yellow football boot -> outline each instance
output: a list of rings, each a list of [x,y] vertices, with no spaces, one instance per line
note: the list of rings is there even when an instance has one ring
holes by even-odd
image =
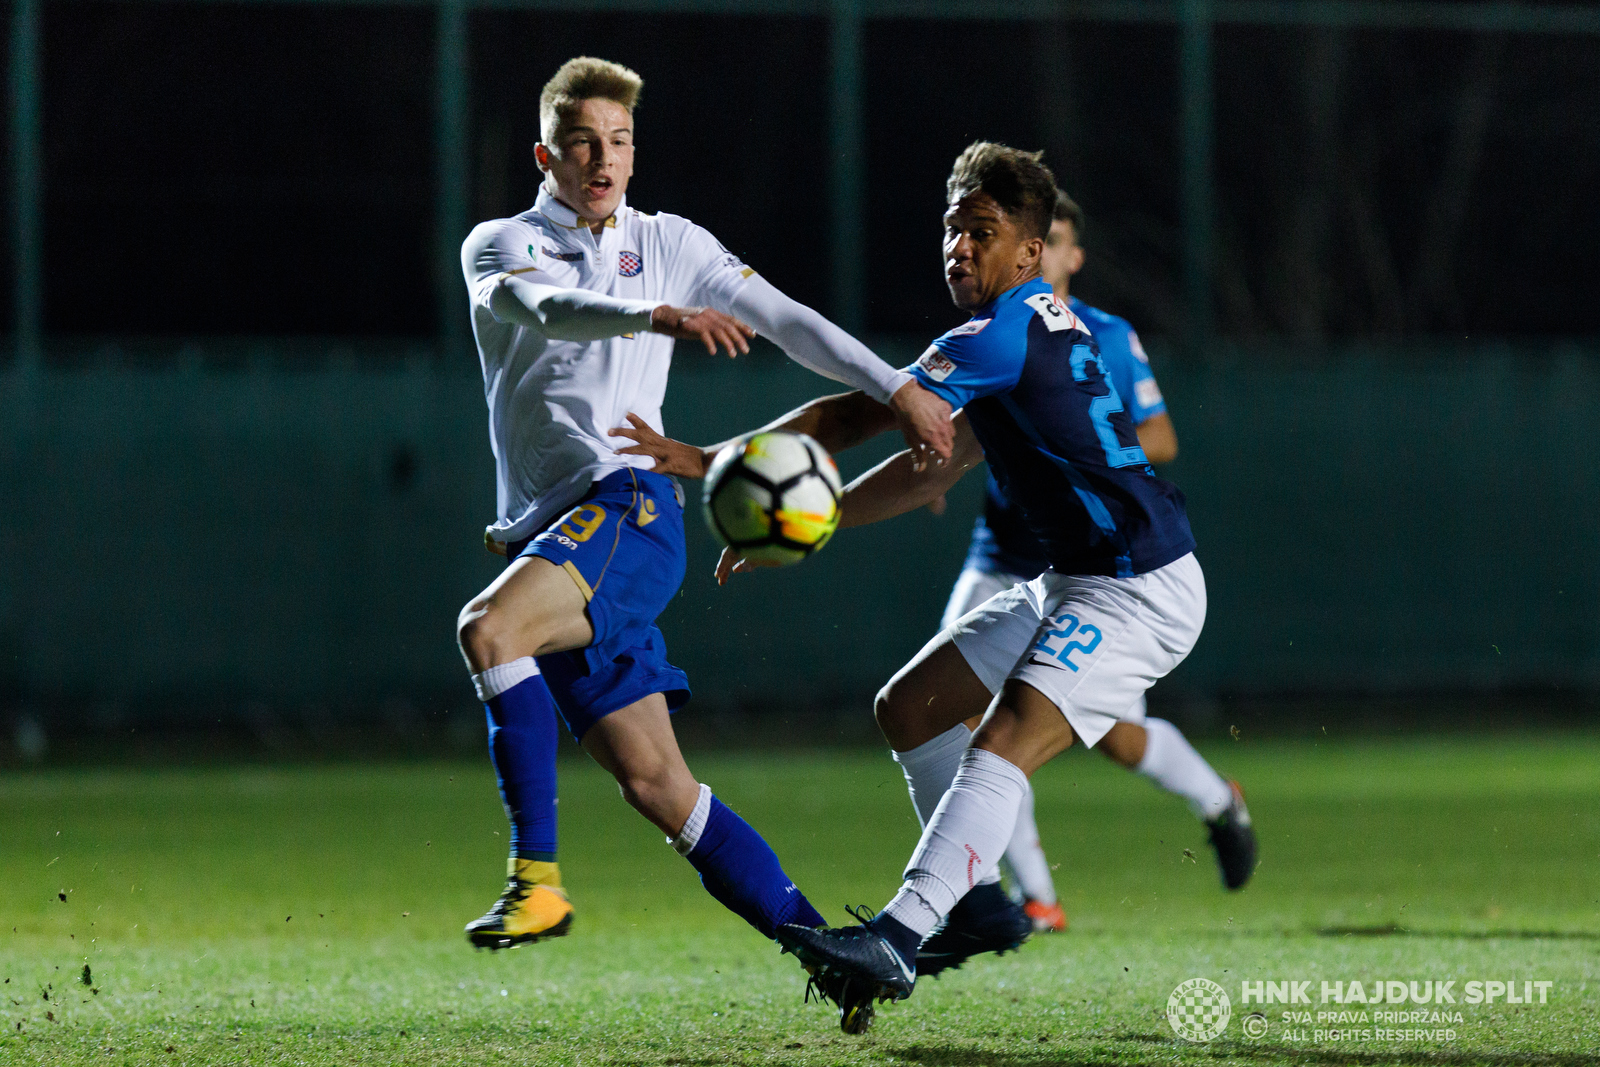
[[[513,858],[508,861],[507,888],[488,913],[467,925],[465,931],[473,946],[495,950],[566,935],[572,925],[573,909],[561,884],[559,867],[556,863]]]

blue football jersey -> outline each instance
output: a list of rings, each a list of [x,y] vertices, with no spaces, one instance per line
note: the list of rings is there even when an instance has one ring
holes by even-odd
[[[1195,547],[1180,489],[1155,476],[1138,443],[1131,415],[1088,326],[1040,279],[1010,289],[940,338],[908,370],[918,381],[967,414],[1000,490],[1018,506],[1046,561],[1059,573],[1129,576],[1155,570],[1189,553]]]
[[[1124,402],[1135,427],[1152,417],[1166,411],[1165,403],[1150,366],[1148,357],[1131,325],[1127,320],[1086,304],[1075,297],[1068,297],[1068,306],[1086,325],[1093,336],[1113,385]]]
[[[1091,331],[1113,386],[1124,400],[1135,427],[1167,409],[1149,364],[1149,360],[1130,322],[1069,296],[1068,305]],[[990,572],[1001,572],[1030,579],[1049,566],[1043,550],[1028,528],[1020,509],[1008,500],[990,470],[987,476],[983,514],[975,521],[966,566]]]

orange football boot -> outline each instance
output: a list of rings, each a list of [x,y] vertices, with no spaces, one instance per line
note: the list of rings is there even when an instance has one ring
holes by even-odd
[[[572,925],[573,909],[561,884],[559,868],[556,863],[513,858],[508,863],[507,888],[487,914],[467,925],[465,931],[473,946],[495,950],[567,935]]]
[[[1032,921],[1035,933],[1063,932],[1069,927],[1068,919],[1059,903],[1049,904],[1030,899],[1024,902],[1023,910]]]

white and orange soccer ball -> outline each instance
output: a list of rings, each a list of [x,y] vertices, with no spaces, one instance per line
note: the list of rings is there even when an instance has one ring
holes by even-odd
[[[839,525],[842,482],[831,456],[811,436],[783,431],[770,431],[733,442],[718,453],[705,476],[703,504],[708,525],[720,542],[753,561],[785,565],[800,561],[821,548]]]

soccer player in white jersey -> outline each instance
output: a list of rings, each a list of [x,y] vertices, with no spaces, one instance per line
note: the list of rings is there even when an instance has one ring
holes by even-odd
[[[813,311],[785,297],[694,223],[673,215],[640,213],[624,200],[634,161],[633,112],[643,83],[634,71],[585,56],[565,63],[541,92],[536,160],[546,177],[531,210],[478,226],[462,246],[462,261],[483,372],[497,474],[499,520],[487,530],[487,542],[509,560],[505,572],[461,610],[458,639],[488,717],[491,755],[512,829],[506,889],[490,911],[466,927],[473,945],[499,949],[567,933],[573,916],[556,861],[556,754],[558,713],[591,756],[615,776],[627,801],[664,832],[716,898],[769,937],[783,924],[821,925],[822,919],[788,879],[767,843],[690,774],[677,745],[668,716],[690,696],[686,676],[669,662],[655,620],[677,590],[685,569],[681,488],[644,459],[619,454],[611,430],[630,413],[657,432],[674,338],[700,340],[709,351],[743,352],[756,332],[776,342],[792,359],[892,407],[912,448],[925,458],[949,457],[952,438],[949,405]]]
[[[1169,462],[1177,456],[1178,444],[1173,423],[1137,335],[1126,321],[1070,296],[1070,280],[1083,266],[1086,257],[1080,241],[1084,214],[1078,204],[1058,189],[1051,224],[1040,259],[1041,278],[1091,330],[1112,385],[1122,399],[1146,458],[1155,466]],[[1219,823],[1234,818],[1235,785],[1221,778],[1168,720],[1147,718],[1142,693],[1128,714],[1107,732],[1095,749],[1185,800],[1198,817],[1207,824],[1225,887],[1238,890],[1251,875],[1253,856],[1239,846],[1248,843]],[[1038,576],[1049,562],[1018,507],[1005,496],[991,471],[986,481],[984,512],[975,523],[968,558],[949,598],[941,624],[947,630],[994,595]],[[1019,807],[1015,830],[1002,862],[1009,870],[1035,932],[1060,931],[1068,925],[1039,836],[1031,787]],[[978,717],[965,724],[976,731]]]

